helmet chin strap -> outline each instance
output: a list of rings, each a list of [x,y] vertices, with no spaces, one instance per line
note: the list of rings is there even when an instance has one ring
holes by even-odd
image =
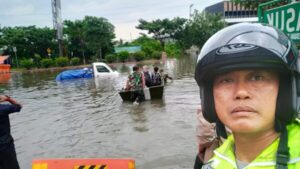
[[[280,140],[277,152],[276,159],[276,169],[287,169],[287,164],[289,160],[290,156],[289,155],[288,138],[286,127],[284,124],[281,129]]]
[[[221,137],[226,139],[227,138],[227,134],[224,124],[218,119],[217,118],[216,125],[216,129],[217,135]]]

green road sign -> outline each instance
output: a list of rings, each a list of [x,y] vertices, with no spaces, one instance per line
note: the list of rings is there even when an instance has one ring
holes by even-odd
[[[282,30],[293,40],[297,43],[300,43],[300,2],[295,2],[297,3],[293,3],[283,6],[282,6],[268,10],[267,9],[264,13],[263,22],[277,27]]]

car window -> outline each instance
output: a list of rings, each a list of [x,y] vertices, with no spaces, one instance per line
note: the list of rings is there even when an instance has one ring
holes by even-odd
[[[106,67],[102,66],[97,66],[97,71],[100,72],[110,72]]]

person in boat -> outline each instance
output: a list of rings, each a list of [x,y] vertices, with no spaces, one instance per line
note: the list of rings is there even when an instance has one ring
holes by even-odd
[[[143,68],[143,73],[145,80],[145,84],[147,87],[151,87],[152,85],[152,75],[150,71],[149,70],[148,66],[146,65],[144,65]]]
[[[4,95],[0,95],[0,103],[7,102],[11,103],[9,104],[0,104],[0,168],[3,169],[20,169],[17,159],[14,143],[13,136],[12,138],[10,126],[9,114],[21,111],[22,105],[13,99],[9,97]]]
[[[143,88],[144,90],[145,84],[145,79],[143,73],[138,70],[140,70],[138,66],[133,66],[133,70],[132,74],[129,75],[128,78],[126,85],[126,90],[131,90],[132,92],[131,99],[133,103],[138,104],[143,101],[145,100],[144,95]]]
[[[161,76],[159,72],[159,69],[156,65],[154,68],[154,72],[152,78],[152,86],[157,86],[162,85],[162,80]]]
[[[171,78],[166,72],[165,74],[163,69],[160,69],[159,71],[165,85],[167,83],[168,79],[171,80],[173,80],[172,76]]]
[[[283,33],[279,29],[269,26],[257,23],[243,23],[230,26],[221,30],[214,35],[204,44],[198,57],[195,73],[195,78],[200,89],[201,104],[203,117],[208,121],[212,123],[216,123],[216,130],[218,135],[227,139],[215,150],[213,156],[202,168],[211,168],[218,169],[229,168],[234,169],[251,168],[285,169],[300,168],[300,150],[298,146],[300,142],[300,123],[297,117],[299,110],[300,88],[298,51],[294,43]],[[227,136],[226,128],[227,128],[233,133]]]

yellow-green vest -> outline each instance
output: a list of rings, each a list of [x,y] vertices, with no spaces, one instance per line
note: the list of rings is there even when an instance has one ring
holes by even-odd
[[[233,151],[234,140],[231,134],[226,140],[219,148],[214,151],[214,156],[210,159],[208,163],[201,168],[205,169],[236,169],[237,167],[235,159],[234,150]],[[300,125],[297,121],[287,126],[288,136],[288,143],[290,155],[290,159],[288,163],[288,169],[300,169]],[[276,152],[278,147],[279,141],[279,137],[270,145],[250,163],[243,169],[275,169],[276,163]]]

